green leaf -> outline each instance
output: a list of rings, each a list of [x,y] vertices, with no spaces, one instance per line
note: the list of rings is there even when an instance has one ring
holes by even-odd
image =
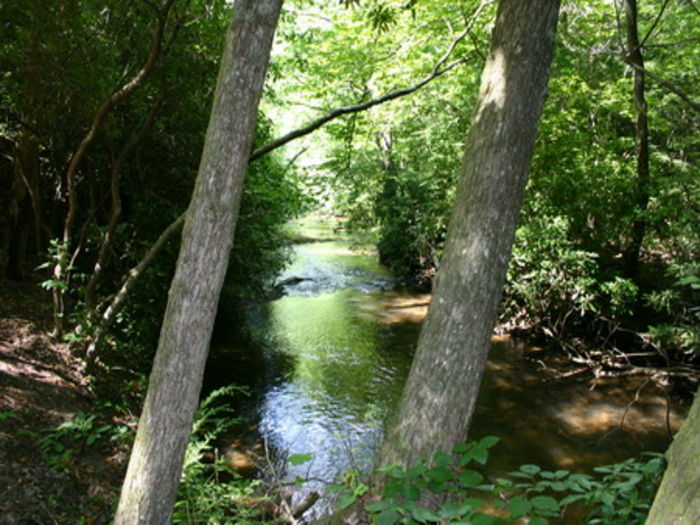
[[[471,502],[467,501],[461,502],[449,501],[444,503],[439,510],[439,516],[444,519],[452,519],[463,516],[468,513],[474,508]]]
[[[540,472],[541,470],[542,469],[538,466],[533,464],[525,464],[520,467],[520,471],[530,475],[534,475]]]
[[[438,482],[445,482],[450,480],[453,478],[453,474],[451,470],[443,466],[430,469],[427,471],[426,475],[431,479]]]
[[[578,501],[584,498],[585,496],[580,494],[576,494],[574,495],[570,495],[566,497],[560,501],[560,506],[565,506],[577,501]]]
[[[473,459],[479,463],[483,465],[487,463],[488,457],[488,448],[483,448],[480,446],[474,449],[473,454]]]
[[[421,495],[420,489],[411,483],[405,483],[400,493],[407,499],[413,501],[417,501],[420,499]]]
[[[492,447],[498,443],[499,441],[500,443],[500,438],[493,436],[486,436],[479,441],[479,447],[487,448],[487,449]]]
[[[453,448],[453,451],[458,454],[461,454],[469,450],[473,447],[473,443],[460,443]]]
[[[421,462],[413,466],[406,470],[407,477],[415,479],[422,476],[427,470],[427,468],[423,462]]]
[[[402,469],[394,465],[383,467],[377,469],[381,472],[384,472],[389,476],[397,479],[406,478],[406,472]]]
[[[508,507],[511,513],[510,519],[517,519],[529,513],[532,509],[532,505],[527,499],[518,496],[513,498],[508,504]]]
[[[388,510],[381,513],[377,516],[375,521],[376,525],[393,525],[397,523],[400,519],[400,515],[396,511],[392,510]]]
[[[451,455],[444,452],[437,452],[434,456],[434,462],[435,467],[444,467],[448,466],[452,464],[453,459]]]
[[[340,495],[338,499],[336,504],[339,509],[344,509],[348,507],[353,504],[357,500],[356,495],[352,492],[347,492]]]
[[[462,487],[469,488],[477,486],[483,482],[484,478],[479,472],[472,470],[467,470],[459,474],[459,483]]]
[[[557,481],[558,482],[555,482],[551,483],[551,487],[554,491],[561,492],[566,491],[569,487],[570,486],[566,483]]]
[[[613,494],[609,492],[605,492],[603,493],[602,493],[600,498],[601,500],[605,505],[612,506],[615,498]]]
[[[440,516],[429,510],[424,508],[419,507],[412,510],[412,517],[417,521],[421,523],[440,521]]]
[[[385,499],[370,503],[364,507],[365,509],[371,512],[381,512],[389,509],[395,505],[394,499]]]
[[[559,513],[559,505],[556,499],[552,497],[548,496],[537,496],[533,498],[532,497],[531,501],[533,508],[539,511],[554,513]]]
[[[313,455],[306,453],[301,453],[299,454],[294,454],[288,457],[288,462],[292,465],[296,466],[301,465],[308,462],[313,459]]]

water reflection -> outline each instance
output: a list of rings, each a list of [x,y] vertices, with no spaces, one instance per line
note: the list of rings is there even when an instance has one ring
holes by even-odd
[[[311,476],[329,481],[349,468],[368,470],[383,433],[383,423],[399,399],[429,297],[391,291],[392,279],[370,255],[353,252],[341,241],[329,241],[299,245],[295,264],[280,278],[288,281],[286,297],[266,304],[244,308],[219,319],[206,378],[208,389],[231,383],[247,385],[251,396],[235,401],[246,424],[236,430],[230,457],[260,454],[262,437],[270,444],[273,462],[289,478]],[[664,450],[669,442],[668,427],[674,432],[681,423],[684,407],[671,406],[667,415],[666,398],[651,385],[628,379],[596,384],[571,380],[548,383],[538,354],[511,340],[494,341],[471,429],[472,438],[495,434],[503,439],[495,449],[489,465],[490,473],[504,473],[524,463],[537,463],[546,468],[566,468],[585,471],[596,465],[619,461],[644,450]],[[313,453],[313,462],[295,467],[286,465],[287,454]]]

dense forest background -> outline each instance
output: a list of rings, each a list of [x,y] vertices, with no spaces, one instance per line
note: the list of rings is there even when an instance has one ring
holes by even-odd
[[[22,0],[0,4],[0,187],[0,278],[7,281],[36,282],[45,291],[40,308],[52,317],[53,335],[89,368],[93,384],[109,393],[121,389],[110,369],[126,367],[141,383],[137,403],[154,353],[178,250],[179,229],[191,195],[203,146],[230,6],[215,0],[59,1]],[[639,2],[631,18],[622,1],[569,1],[562,4],[555,54],[535,154],[499,314],[499,329],[546,341],[579,364],[608,367],[612,373],[655,373],[660,370],[688,390],[695,385],[700,348],[700,180],[697,173],[700,154],[700,10],[693,0]],[[496,2],[371,0],[366,2],[291,2],[284,8],[270,63],[223,296],[225,302],[263,301],[275,296],[294,238],[285,224],[314,210],[343,217],[343,228],[377,247],[379,259],[410,289],[430,291],[441,260],[463,154],[496,11]]]
[[[228,10],[223,2],[176,2],[164,13],[148,3],[56,3],[41,10],[30,1],[3,5],[2,162],[3,191],[0,273],[12,279],[38,275],[35,269],[45,263],[45,287],[64,293],[66,304],[55,306],[71,328],[95,316],[168,225],[185,210],[198,163]],[[698,110],[693,98],[697,67],[697,11],[691,2],[641,3],[638,30],[643,44],[648,142],[647,175],[639,172],[633,68],[627,63],[628,49],[620,7],[610,2],[565,3],[548,97],[501,316],[512,327],[531,327],[555,337],[598,334],[604,339],[623,328],[646,334],[645,342],[692,360],[697,343],[698,227]],[[444,74],[402,99],[333,120],[314,135],[251,164],[228,280],[237,288],[259,293],[271,285],[285,260],[284,222],[321,204],[348,217],[348,228],[369,234],[377,243],[381,260],[411,287],[429,289],[440,258],[465,136],[487,45],[494,5],[419,2],[407,9],[390,2],[352,8],[305,5],[288,8],[278,35],[256,139],[258,145],[333,110],[363,104],[449,68]],[[157,325],[177,245],[170,242],[137,288],[114,329],[135,334]],[[139,85],[100,116],[100,107],[137,76]]]

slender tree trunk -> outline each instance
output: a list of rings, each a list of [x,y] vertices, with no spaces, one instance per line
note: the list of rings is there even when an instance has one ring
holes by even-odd
[[[700,390],[699,390],[686,420],[674,439],[667,453],[668,466],[656,495],[645,525],[697,525],[700,521]]]
[[[146,135],[155,120],[162,101],[158,100],[153,106],[144,122],[140,127],[130,138],[112,164],[110,178],[111,209],[109,222],[102,240],[93,272],[87,284],[84,297],[86,308],[89,310],[88,314],[92,317],[96,316],[95,308],[97,287],[104,269],[107,263],[110,249],[112,244],[115,232],[121,216],[122,207],[120,187],[120,180],[122,169],[128,157]]]
[[[636,167],[636,187],[635,218],[633,222],[631,240],[625,255],[625,273],[632,278],[636,277],[641,249],[646,229],[646,222],[644,215],[648,207],[649,197],[649,136],[647,103],[645,97],[645,78],[644,61],[639,39],[637,17],[638,13],[637,0],[624,0],[626,25],[627,55],[627,61],[632,66],[634,75],[633,96],[636,115],[636,146],[637,150]]]
[[[185,220],[185,214],[183,213],[164,230],[157,240],[149,249],[146,254],[137,265],[128,272],[127,277],[119,290],[114,296],[101,316],[94,335],[86,351],[86,364],[89,369],[97,361],[97,350],[101,345],[107,332],[111,326],[117,314],[120,310],[126,300],[127,296],[146,269],[165,244],[179,232]]]
[[[181,247],[145,401],[115,520],[116,524],[160,524],[169,522],[179,481],[183,459],[198,398],[219,296],[228,262],[243,184],[243,178],[252,146],[256,116],[274,33],[281,8],[281,0],[237,0],[221,64],[214,103],[196,183],[184,225]]]
[[[554,44],[559,0],[501,0],[492,36],[491,49],[483,72],[478,102],[466,143],[463,171],[448,231],[445,250],[428,316],[422,329],[417,350],[402,398],[398,419],[391,429],[380,457],[381,464],[409,465],[421,457],[430,460],[436,451],[451,451],[455,444],[465,439],[479,390],[498,304],[510,255],[513,236],[523,197],[546,89]]]
[[[165,28],[169,13],[175,0],[165,0],[164,6],[159,13],[157,25],[153,41],[147,57],[141,69],[125,83],[117,88],[104,100],[97,110],[88,130],[70,159],[66,173],[66,180],[68,207],[65,218],[61,242],[58,248],[60,255],[53,269],[53,278],[56,283],[61,285],[54,286],[52,290],[54,310],[54,335],[59,338],[64,332],[63,320],[64,312],[63,290],[68,280],[68,263],[70,256],[73,228],[76,220],[78,207],[77,180],[77,173],[80,166],[104,121],[114,106],[120,103],[133,94],[144,82],[154,69],[161,54]]]

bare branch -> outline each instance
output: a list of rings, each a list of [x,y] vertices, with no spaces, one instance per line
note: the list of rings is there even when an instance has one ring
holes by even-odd
[[[639,45],[640,49],[644,47],[647,40],[651,35],[654,30],[658,24],[670,1],[671,0],[665,0],[658,14],[653,23]]]
[[[120,178],[124,164],[132,152],[143,139],[155,121],[163,100],[161,96],[153,104],[146,118],[139,128],[132,135],[123,147],[119,155],[112,165],[110,178],[111,206],[110,219],[98,253],[93,272],[86,286],[84,297],[87,308],[92,309],[95,303],[95,293],[104,268],[107,262],[109,252],[122,210],[122,205],[120,189]]]

